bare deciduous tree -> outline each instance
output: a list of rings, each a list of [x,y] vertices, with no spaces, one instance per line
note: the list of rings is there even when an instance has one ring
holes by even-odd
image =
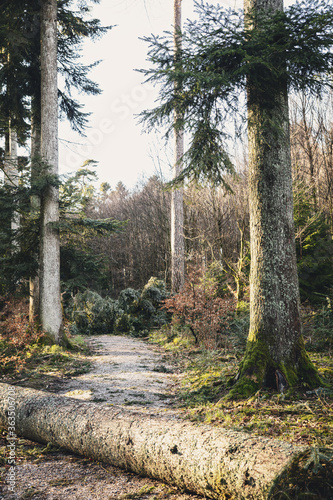
[[[185,270],[184,266],[185,258],[184,247],[183,198],[183,191],[182,187],[172,190],[171,201],[171,257],[172,261],[171,266],[171,275],[172,289],[175,293],[180,290],[184,283],[184,276]],[[179,118],[177,110],[175,110],[175,138],[174,155],[173,178],[176,179],[179,175],[182,169],[182,158],[184,151],[184,136],[182,126],[180,129],[177,125]],[[174,39],[175,63],[177,64],[178,53],[181,49],[181,0],[174,0]],[[180,90],[175,82],[175,91],[178,92]]]

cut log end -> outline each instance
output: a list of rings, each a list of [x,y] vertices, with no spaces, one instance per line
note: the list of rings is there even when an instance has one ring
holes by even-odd
[[[294,499],[299,498],[314,498],[317,500],[333,500],[333,450],[329,449],[309,447],[298,455],[292,458],[290,462],[283,472],[276,478],[269,493],[268,498],[276,500]]]

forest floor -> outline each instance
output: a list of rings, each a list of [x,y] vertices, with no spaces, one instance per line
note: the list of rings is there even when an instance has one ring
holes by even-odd
[[[89,338],[91,354],[84,357],[86,361],[86,369],[59,373],[57,370],[40,373],[40,366],[33,375],[14,382],[20,385],[42,389],[65,396],[94,402],[103,405],[121,405],[152,414],[172,414],[176,419],[178,411],[174,402],[180,375],[171,364],[171,357],[165,355],[160,348],[140,340],[122,336],[105,336]],[[37,444],[25,439],[19,439],[17,446],[18,455],[17,460],[16,487],[14,493],[9,492],[6,486],[6,469],[2,467],[2,481],[0,485],[0,499],[17,500],[21,499],[44,500],[74,500],[78,499],[93,500],[109,499],[190,500],[198,499],[198,496],[179,491],[169,485],[120,470],[108,464],[99,463],[54,447]],[[3,436],[0,446],[4,447],[5,440]],[[14,383],[13,381],[2,378],[4,382]]]
[[[275,388],[261,390],[248,399],[232,401],[226,398],[229,388],[228,382],[235,377],[243,351],[228,339],[225,346],[217,350],[209,350],[194,344],[191,335],[174,333],[171,328],[151,332],[149,342],[124,336],[71,337],[72,349],[34,343],[24,349],[12,348],[13,359],[4,348],[2,382],[35,388],[108,406],[120,406],[154,415],[163,413],[173,419],[180,418],[278,439],[300,445],[328,448],[333,448],[333,359],[331,347],[309,353],[324,382],[324,386],[312,391],[301,385],[280,395]],[[17,441],[17,480],[15,494],[10,494],[6,489],[7,461],[5,456],[6,444],[6,430],[0,431],[0,499],[67,500],[127,499],[150,500],[193,500],[199,497],[153,480],[136,476],[107,464],[99,463],[55,447],[42,445],[23,439]]]

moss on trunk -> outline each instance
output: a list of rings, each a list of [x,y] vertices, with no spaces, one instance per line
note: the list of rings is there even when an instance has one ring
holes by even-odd
[[[301,336],[295,350],[294,356],[283,361],[276,361],[270,354],[269,346],[262,341],[248,341],[247,348],[238,373],[236,383],[227,396],[229,398],[245,398],[256,392],[263,386],[273,388],[280,392],[284,392],[289,387],[293,387],[300,385],[310,388],[317,387],[324,384],[305,350],[303,339]]]
[[[302,336],[302,327],[296,257],[291,164],[287,82],[265,67],[258,67],[253,74],[248,74],[247,89],[249,156],[249,189],[251,260],[250,289],[250,328],[247,349],[241,365],[237,382],[229,396],[247,397],[264,385],[274,387],[283,392],[287,387],[305,383],[309,388],[321,384],[319,376],[306,353]],[[245,9],[249,25],[258,24],[278,10],[283,10],[283,0],[245,0]],[[284,61],[281,57],[281,74],[284,74]]]

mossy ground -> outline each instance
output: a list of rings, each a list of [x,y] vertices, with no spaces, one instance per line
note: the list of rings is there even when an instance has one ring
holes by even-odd
[[[269,436],[298,444],[310,445],[321,448],[333,447],[333,366],[332,347],[330,330],[321,328],[319,341],[313,326],[311,329],[310,358],[327,384],[323,387],[312,391],[300,386],[281,394],[271,389],[257,391],[253,397],[234,401],[224,398],[230,390],[231,382],[238,372],[245,346],[247,326],[246,317],[239,317],[234,326],[223,339],[222,348],[213,352],[194,345],[193,338],[190,332],[173,330],[169,328],[152,333],[150,341],[162,346],[165,358],[181,375],[181,383],[179,389],[178,406],[183,410],[184,418],[259,435]],[[44,389],[57,391],[57,386],[63,377],[70,376],[89,370],[88,349],[84,339],[72,337],[70,349],[54,346],[44,345],[42,340],[37,340],[19,349],[2,337],[0,345],[0,356],[7,362],[2,365],[2,381]],[[18,442],[20,458],[24,461],[48,461],[53,454],[61,454],[63,451],[32,443],[23,439]],[[5,465],[0,463],[0,472],[5,473]],[[0,442],[0,456],[4,442],[3,438]],[[150,492],[142,498],[154,498]],[[9,346],[11,358],[8,362]],[[165,496],[155,498],[169,498]]]
[[[261,389],[249,398],[233,400],[226,398],[230,391],[231,383],[237,374],[244,349],[236,347],[231,337],[223,350],[209,351],[193,345],[190,335],[185,332],[176,334],[172,331],[163,330],[152,334],[151,341],[164,347],[170,355],[170,360],[178,363],[178,370],[182,373],[178,404],[183,410],[185,417],[191,420],[244,431],[258,435],[270,436],[294,443],[322,447],[333,447],[333,356],[329,350],[309,353],[310,358],[325,382],[325,387],[309,390],[304,386],[298,386],[281,394],[273,389]]]
[[[38,324],[29,324],[28,317],[28,304],[26,300],[14,299],[4,304],[0,312],[0,382],[17,383],[31,387],[52,390],[55,380],[87,372],[90,368],[90,363],[86,356],[89,352],[88,342],[81,336],[70,336],[69,331],[69,324],[65,322],[64,329],[64,341],[62,346],[53,345],[47,334],[43,332]]]
[[[28,343],[23,347],[17,349],[11,341],[3,337],[0,340],[0,381],[12,384],[26,385],[33,388],[40,389],[56,390],[59,381],[64,378],[73,376],[88,372],[91,367],[91,363],[87,358],[90,350],[85,340],[79,336],[71,336],[67,348],[55,345],[44,345],[42,336],[36,342]]]

